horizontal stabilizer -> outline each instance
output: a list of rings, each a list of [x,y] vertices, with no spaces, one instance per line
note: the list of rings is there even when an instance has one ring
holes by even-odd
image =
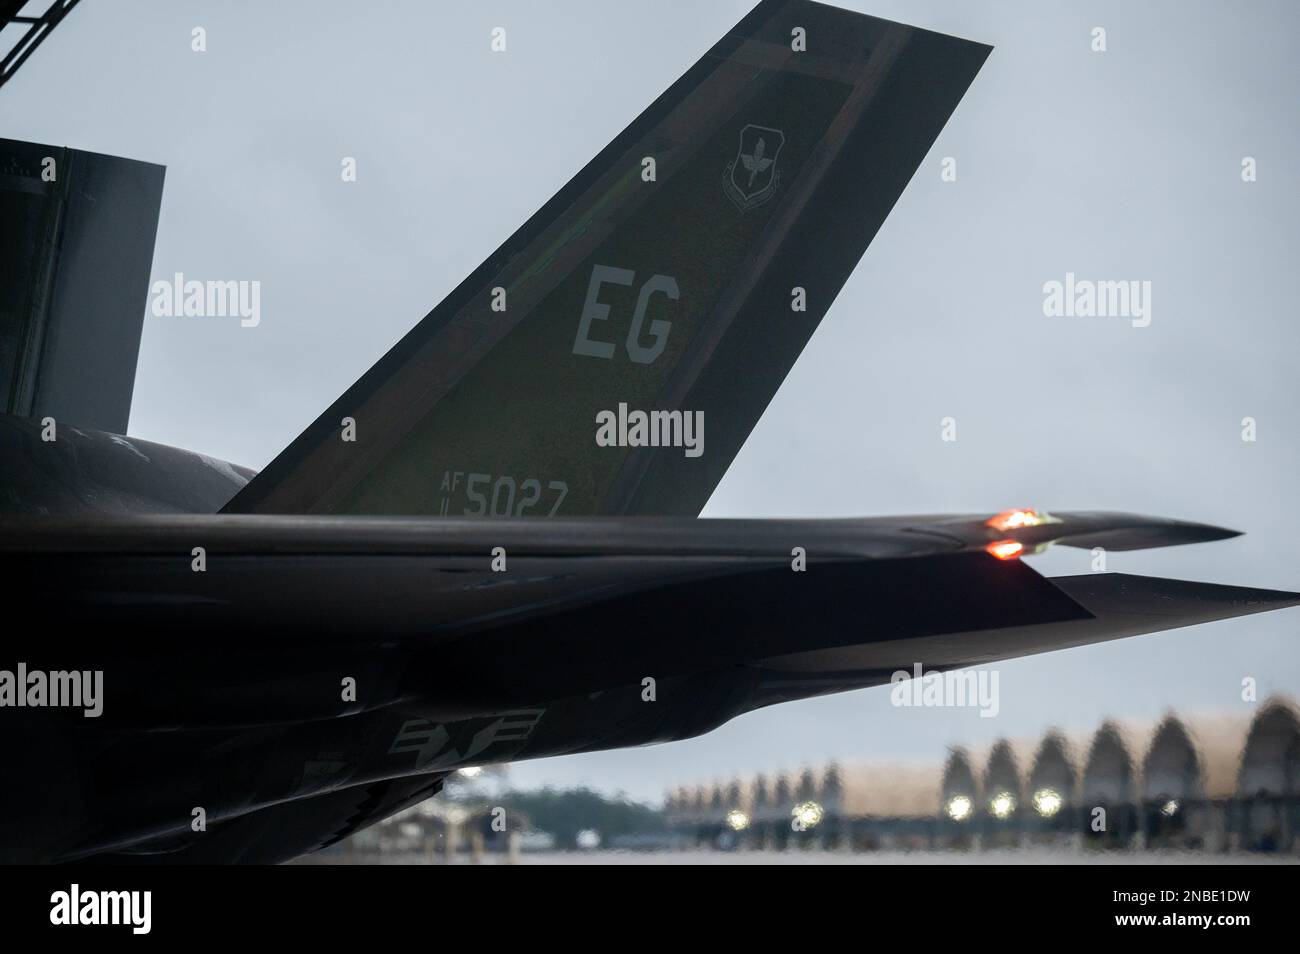
[[[907,520],[915,530],[949,535],[969,546],[981,546],[997,540],[1012,540],[1022,544],[1026,552],[1033,552],[1051,544],[1084,549],[1099,547],[1115,551],[1146,549],[1222,540],[1241,535],[1239,531],[1201,523],[1120,512],[1051,512],[1021,509],[1005,511],[990,517],[981,516],[892,518]]]
[[[876,642],[843,649],[796,654],[764,661],[766,697],[757,704],[761,706],[814,693],[826,693],[889,682],[891,674],[921,664],[926,672],[985,665],[1002,660],[1158,632],[1300,605],[1300,593],[1115,573],[1098,573],[1046,579],[1087,613],[1080,617],[1041,624],[991,628],[979,631],[926,636],[894,642]]]
[[[920,662],[928,669],[956,668],[1295,605],[1297,594],[1112,574],[1046,579],[1021,561],[997,559],[985,551],[988,539],[1009,532],[1040,543],[1080,531],[1093,539],[1141,539],[1157,545],[1222,536],[1223,530],[1129,515],[1062,514],[1039,526],[1005,531],[981,518],[933,516],[840,520],[699,520],[691,518],[586,518],[496,521],[286,516],[157,516],[132,520],[0,519],[0,568],[20,595],[94,637],[77,658],[148,653],[149,632],[211,633],[222,658],[248,657],[247,667],[274,683],[272,662],[253,658],[310,647],[314,667],[367,658],[379,643],[437,655],[411,671],[416,684],[391,684],[393,694],[369,703],[382,706],[409,694],[451,702],[467,710],[592,691],[633,681],[648,671],[664,675],[747,667],[776,672],[829,674],[853,687],[886,682],[893,671]],[[229,692],[209,706],[181,705],[185,718],[244,717]],[[206,572],[191,572],[192,547],[205,550]],[[507,573],[493,569],[496,548],[509,560]],[[275,676],[287,687],[297,678],[292,666]],[[121,629],[122,639],[104,642],[109,629]],[[286,720],[309,715],[286,706]]]

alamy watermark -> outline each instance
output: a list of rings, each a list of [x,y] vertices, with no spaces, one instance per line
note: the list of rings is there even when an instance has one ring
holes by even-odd
[[[1043,314],[1048,317],[1109,317],[1130,318],[1133,327],[1148,327],[1151,321],[1151,280],[1096,281],[1076,278],[1074,272],[1067,272],[1064,281],[1051,280],[1043,284]]]
[[[699,458],[704,452],[704,411],[629,410],[626,403],[619,403],[617,411],[601,410],[596,415],[596,445],[602,447],[683,447],[686,458]]]
[[[103,671],[57,671],[29,670],[26,663],[19,662],[15,671],[0,670],[0,708],[10,707],[17,708],[81,708],[85,718],[98,718],[103,712]]]
[[[50,924],[58,926],[129,926],[134,934],[149,934],[151,930],[151,910],[152,892],[148,890],[127,890],[115,891],[82,889],[78,883],[72,883],[68,891],[56,891],[51,894]]]
[[[920,662],[914,664],[912,672],[897,670],[891,676],[890,703],[896,707],[941,708],[978,707],[983,718],[995,717],[1000,710],[999,687],[999,674],[997,670],[975,669],[924,672]]]
[[[257,327],[260,323],[260,280],[201,281],[186,280],[183,273],[176,272],[171,281],[157,280],[151,286],[151,313],[157,317],[186,317],[239,318],[241,327]]]

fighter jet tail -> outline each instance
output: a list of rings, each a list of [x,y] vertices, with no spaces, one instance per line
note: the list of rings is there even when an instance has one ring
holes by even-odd
[[[988,55],[987,46],[800,0],[765,0],[701,58],[306,430],[226,507],[226,512],[510,516],[649,514],[693,516],[700,511]]]

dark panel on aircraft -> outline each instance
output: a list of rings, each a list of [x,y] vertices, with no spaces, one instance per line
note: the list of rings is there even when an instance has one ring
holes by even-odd
[[[53,416],[57,421],[119,434],[127,430],[165,172],[163,166],[72,149],[0,139],[0,255],[5,263],[0,281],[0,411],[28,417]]]
[[[254,471],[188,450],[62,423],[55,427],[56,440],[46,440],[46,428],[37,420],[0,414],[0,513],[54,515],[82,514],[165,513],[214,514],[254,475]]]
[[[0,521],[0,576],[9,586],[8,613],[42,620],[38,639],[11,642],[0,656],[0,671],[103,670],[102,710],[91,719],[75,708],[10,708],[5,717],[7,755],[42,786],[0,786],[0,858],[19,861],[105,857],[277,860],[329,840],[458,767],[661,741],[698,734],[758,705],[888,681],[891,669],[956,667],[1291,605],[1296,594],[1106,575],[1044,580],[1023,563],[985,554],[980,519],[939,516],[830,521],[609,518],[501,522],[323,517],[148,516],[126,519],[6,518]],[[1016,533],[1097,534],[1159,526],[1172,543],[1216,530],[1125,515],[1084,514]],[[197,842],[188,828],[193,805],[204,805],[217,840]],[[509,573],[492,571],[490,549],[498,542],[509,547]],[[807,546],[807,569],[795,573],[788,552],[793,544]],[[655,705],[642,701],[641,680],[649,674],[659,683]],[[340,696],[342,679],[355,679],[356,698]],[[207,552],[202,572],[195,571],[194,546]]]

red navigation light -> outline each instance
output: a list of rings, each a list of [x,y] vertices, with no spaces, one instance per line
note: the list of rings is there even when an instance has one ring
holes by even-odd
[[[1023,546],[1020,542],[1012,540],[1003,540],[987,544],[985,549],[990,554],[1000,560],[1009,560],[1017,557],[1023,552]]]
[[[1033,509],[1014,509],[1000,513],[986,521],[986,525],[1002,532],[1023,528],[1037,526],[1045,522],[1044,518]]]

